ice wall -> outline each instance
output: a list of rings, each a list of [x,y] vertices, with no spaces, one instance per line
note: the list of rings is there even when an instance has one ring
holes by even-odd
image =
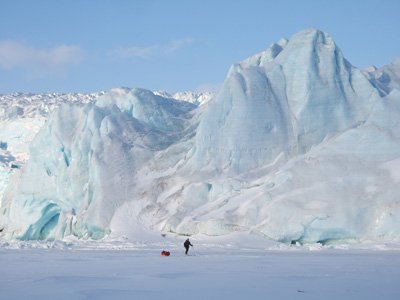
[[[161,99],[148,91],[140,90],[114,89],[98,101],[98,105],[87,105],[83,107],[64,105],[53,115],[34,140],[30,150],[31,158],[20,174],[18,180],[13,181],[3,201],[3,219],[2,223],[8,236],[23,239],[61,238],[70,234],[80,237],[101,238],[109,231],[109,224],[116,208],[129,200],[135,183],[136,171],[150,159],[155,151],[162,149],[179,139],[186,114],[196,106],[167,99]]]
[[[370,108],[379,98],[377,92],[361,72],[344,59],[340,50],[329,35],[316,29],[309,29],[297,33],[288,41],[282,40],[271,46],[265,51],[242,62],[231,68],[220,92],[203,115],[196,135],[196,154],[194,158],[200,167],[212,166],[222,170],[227,169],[239,173],[273,162],[280,153],[289,156],[303,153],[326,138],[355,126],[366,119]]]

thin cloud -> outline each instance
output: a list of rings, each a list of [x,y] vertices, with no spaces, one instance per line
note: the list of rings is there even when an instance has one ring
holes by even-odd
[[[143,47],[131,46],[133,47],[123,47],[115,49],[111,51],[110,56],[114,58],[125,59],[131,59],[138,58],[142,59],[157,56],[166,56],[170,55],[187,46],[188,46],[194,42],[194,39],[190,38],[186,38],[184,39],[180,39],[171,41],[166,44],[162,45],[155,45]]]
[[[62,45],[47,49],[37,48],[31,46],[26,43],[18,41],[0,41],[0,68],[7,70],[20,69],[25,70],[28,74],[38,76],[51,73],[56,73],[61,71],[65,71],[65,69],[72,65],[76,65],[82,62],[84,56],[83,51],[79,46],[71,45]]]

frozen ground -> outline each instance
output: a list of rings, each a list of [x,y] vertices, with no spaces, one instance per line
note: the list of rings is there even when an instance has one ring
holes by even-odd
[[[194,247],[189,256],[185,256],[179,240],[150,244],[132,244],[125,242],[77,244],[61,243],[28,243],[12,244],[4,243],[0,249],[0,298],[4,300],[15,299],[204,299],[399,299],[400,295],[400,251],[379,249],[372,250],[324,247],[295,247],[273,245],[242,248],[230,243],[214,244],[207,241],[193,239]],[[171,251],[171,257],[160,257],[160,251],[165,248]]]

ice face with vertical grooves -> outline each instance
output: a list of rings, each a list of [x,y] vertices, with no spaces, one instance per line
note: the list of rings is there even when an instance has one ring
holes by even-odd
[[[296,33],[290,40],[273,45],[267,50],[236,65],[231,68],[220,92],[207,110],[203,114],[196,137],[196,153],[195,157],[200,167],[207,163],[222,170],[228,166],[238,173],[259,167],[274,160],[281,153],[288,155],[304,153],[314,145],[318,144],[325,138],[355,126],[366,119],[370,108],[379,98],[377,92],[361,72],[344,59],[340,50],[329,35],[319,30],[311,29]]]
[[[179,139],[186,120],[186,114],[196,107],[190,104],[162,98],[144,90],[114,89],[99,100],[98,105],[89,104],[83,107],[64,105],[53,115],[37,136],[31,146],[31,158],[20,175],[17,185],[6,193],[3,206],[8,219],[7,226],[10,235],[22,239],[62,238],[66,233],[81,237],[101,238],[107,233],[110,221],[116,208],[130,199],[135,180],[136,170],[149,160],[155,151],[162,149]]]

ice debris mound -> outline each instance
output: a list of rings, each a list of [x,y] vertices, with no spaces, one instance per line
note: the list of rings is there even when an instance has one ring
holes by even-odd
[[[382,93],[372,79],[349,63],[328,34],[316,29],[308,29],[273,44],[265,51],[232,66],[220,91],[212,100],[196,109],[194,105],[172,100],[145,90],[114,89],[96,102],[83,107],[65,106],[58,110],[40,132],[31,147],[31,157],[27,164],[10,183],[1,204],[0,221],[3,236],[22,239],[49,239],[69,236],[99,238],[109,235],[125,235],[133,239],[147,229],[186,235],[202,234],[222,235],[238,231],[253,233],[278,241],[290,243],[327,243],[336,241],[385,240],[400,240],[400,204],[398,200],[400,173],[400,91],[395,88],[389,93]]]
[[[95,102],[98,97],[102,96],[106,92],[96,92],[94,93],[45,93],[41,94],[21,93],[17,93],[2,95],[0,93],[0,119],[1,121],[19,118],[29,118],[46,117],[63,103],[73,103],[78,105],[80,104],[91,103]]]

